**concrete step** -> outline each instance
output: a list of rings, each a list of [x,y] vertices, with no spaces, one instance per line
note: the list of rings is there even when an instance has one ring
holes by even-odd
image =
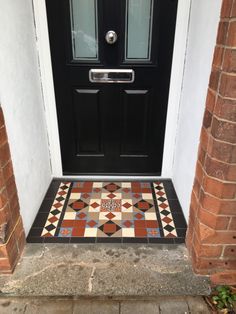
[[[144,300],[128,300],[124,301],[112,300],[81,300],[70,298],[0,298],[0,313],[3,314],[21,313],[28,314],[104,314],[174,314],[182,314],[186,313],[197,314],[205,314],[210,313],[202,297],[159,297],[156,301]]]
[[[0,290],[2,295],[19,296],[67,296],[116,298],[155,298],[161,296],[196,296],[207,295],[211,292],[208,277],[195,275],[192,270],[186,247],[182,245],[153,245],[129,244],[125,245],[108,243],[110,244],[90,244],[86,245],[74,244],[28,244],[20,261],[13,275],[0,277]]]

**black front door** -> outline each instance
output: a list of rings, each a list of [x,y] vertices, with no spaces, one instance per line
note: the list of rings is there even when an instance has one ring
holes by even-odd
[[[160,175],[161,171],[167,106],[177,5],[178,0],[46,0],[53,70],[59,127],[63,169],[64,174],[135,174]]]

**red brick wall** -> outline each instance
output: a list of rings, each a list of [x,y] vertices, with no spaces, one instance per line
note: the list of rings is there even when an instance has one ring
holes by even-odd
[[[0,273],[11,273],[13,270],[22,252],[25,242],[25,236],[19,209],[18,199],[10,153],[4,120],[2,109],[0,108]],[[6,233],[2,231],[6,229]]]
[[[190,212],[189,225],[186,242],[193,262],[193,266],[196,272],[203,274],[210,274],[214,283],[236,283],[236,0],[223,0],[220,20],[210,79],[205,112],[201,134],[196,172],[192,194]]]

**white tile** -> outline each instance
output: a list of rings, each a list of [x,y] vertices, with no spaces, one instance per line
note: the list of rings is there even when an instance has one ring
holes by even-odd
[[[152,200],[153,198],[152,193],[142,193],[142,198],[145,200]]]
[[[103,182],[94,182],[93,184],[93,188],[101,188],[103,184]]]
[[[155,212],[145,212],[145,219],[148,220],[157,220],[157,217]]]
[[[74,220],[76,217],[76,212],[65,212],[64,219],[67,220]]]
[[[85,228],[84,238],[85,237],[96,237],[97,235],[97,230],[99,229],[95,228]]]
[[[121,186],[123,187],[121,188],[131,188],[131,183],[129,182],[122,182]]]
[[[71,193],[70,195],[70,199],[75,200],[76,200],[80,199],[81,195],[81,193]]]
[[[125,213],[132,213],[133,211],[133,206],[132,206],[128,208],[127,208],[123,206],[122,205],[121,211]]]
[[[134,228],[122,228],[122,237],[135,237]]]

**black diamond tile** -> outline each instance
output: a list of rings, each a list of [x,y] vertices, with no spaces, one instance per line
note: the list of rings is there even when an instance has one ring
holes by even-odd
[[[55,209],[49,213],[51,213],[51,214],[55,216],[59,214],[61,212],[57,209]]]
[[[167,225],[163,228],[169,232],[172,232],[175,228],[170,225]]]
[[[44,228],[48,231],[51,231],[57,228],[53,225],[51,224],[47,226]]]
[[[64,200],[65,198],[61,196],[60,196],[55,199],[59,202],[60,202]]]
[[[163,197],[160,197],[157,199],[161,202],[165,202],[167,199]]]
[[[170,213],[170,211],[168,211],[164,209],[164,211],[163,209],[160,213],[164,215],[164,216],[168,216]]]

